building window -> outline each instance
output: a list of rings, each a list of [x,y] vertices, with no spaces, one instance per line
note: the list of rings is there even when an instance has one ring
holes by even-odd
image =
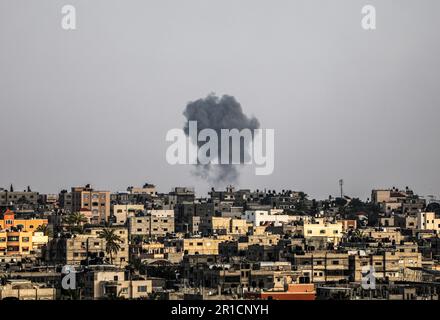
[[[137,291],[137,292],[141,293],[142,292],[147,292],[147,286],[138,286]]]

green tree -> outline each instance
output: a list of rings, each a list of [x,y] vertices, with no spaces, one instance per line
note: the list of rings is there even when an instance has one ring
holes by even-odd
[[[38,226],[38,228],[34,231],[38,232],[42,232],[45,236],[52,237],[53,235],[52,231],[47,224],[45,224]]]
[[[64,218],[64,222],[68,224],[69,228],[69,230],[73,233],[81,233],[83,229],[82,225],[87,222],[87,218],[80,212],[73,212],[68,215],[68,216]]]
[[[110,257],[110,263],[113,264],[113,254],[117,254],[121,247],[119,243],[123,242],[122,241],[121,237],[119,235],[115,234],[115,229],[105,228],[100,232],[99,237],[104,239],[106,242],[106,252]]]

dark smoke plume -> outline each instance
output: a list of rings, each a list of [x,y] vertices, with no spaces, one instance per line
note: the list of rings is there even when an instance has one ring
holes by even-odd
[[[197,133],[206,128],[212,129],[216,131],[219,138],[218,158],[221,159],[220,129],[237,129],[239,130],[248,129],[252,130],[260,128],[260,122],[254,117],[249,118],[244,114],[241,106],[233,96],[224,95],[218,98],[215,94],[211,94],[205,98],[188,103],[183,114],[187,120],[184,129],[186,135],[189,136],[189,121],[197,121]],[[194,174],[206,180],[215,186],[236,183],[239,177],[239,165],[228,164],[208,165],[198,164],[195,167]],[[243,163],[245,155],[248,155],[249,146],[245,145],[241,140],[241,154],[240,163]],[[199,147],[206,142],[191,141],[197,143]]]

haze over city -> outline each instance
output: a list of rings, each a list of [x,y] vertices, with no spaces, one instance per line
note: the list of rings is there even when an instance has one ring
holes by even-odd
[[[438,1],[399,1],[398,9],[391,1],[370,1],[377,9],[377,30],[368,33],[360,27],[362,1],[342,0],[327,2],[278,0],[276,4],[258,0],[227,1],[123,1],[70,1],[77,9],[77,30],[68,33],[60,28],[60,8],[47,0],[26,3],[26,10],[21,2],[6,0],[0,3],[0,38],[2,45],[0,56],[0,108],[3,121],[0,129],[1,159],[0,180],[5,188],[11,183],[23,189],[28,185],[43,192],[57,192],[62,188],[90,183],[97,187],[116,191],[134,183],[153,182],[166,193],[175,185],[193,186],[199,194],[205,194],[212,187],[209,183],[193,176],[191,166],[170,166],[165,160],[166,132],[173,128],[182,128],[186,119],[183,115],[186,105],[211,93],[233,95],[241,105],[245,114],[258,119],[261,127],[275,129],[275,168],[271,176],[256,176],[252,166],[243,169],[237,187],[303,190],[313,197],[322,198],[338,193],[338,180],[343,177],[347,194],[367,199],[372,188],[410,185],[422,195],[439,195],[440,183],[438,138],[440,134],[438,89],[440,62]]]

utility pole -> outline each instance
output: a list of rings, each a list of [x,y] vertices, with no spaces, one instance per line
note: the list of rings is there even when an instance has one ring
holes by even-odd
[[[342,199],[344,195],[343,192],[343,186],[344,182],[343,179],[341,179],[339,180],[340,190],[340,195]]]

